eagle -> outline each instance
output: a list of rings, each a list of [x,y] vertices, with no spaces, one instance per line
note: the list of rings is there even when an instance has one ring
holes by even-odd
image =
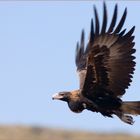
[[[113,117],[114,114],[121,120],[126,123],[131,125],[134,123],[132,115],[140,115],[140,101],[122,101],[122,97],[132,81],[133,75],[135,68],[135,56],[133,55],[136,51],[134,47],[135,43],[134,41],[134,37],[133,33],[135,29],[135,25],[126,33],[126,29],[122,29],[127,15],[127,9],[126,7],[117,25],[116,23],[118,15],[118,6],[119,5],[115,4],[111,22],[107,29],[108,18],[107,7],[104,1],[103,8],[103,17],[102,24],[100,24],[98,13],[96,6],[93,6],[94,18],[91,19],[91,24],[88,42],[85,47],[85,35],[84,30],[82,30],[80,42],[77,42],[76,49],[76,53],[75,62],[77,67],[77,71],[79,76],[80,85],[78,90],[60,92],[54,95],[53,95],[52,99],[55,99],[67,102],[70,110],[76,113],[79,113],[86,109],[90,111],[100,113],[106,117]]]

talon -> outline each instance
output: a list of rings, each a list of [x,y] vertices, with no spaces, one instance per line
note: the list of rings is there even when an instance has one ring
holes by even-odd
[[[122,118],[123,121],[129,123],[127,124],[131,124],[131,126],[134,122],[132,117],[130,116],[124,115]]]
[[[122,114],[124,115],[118,116],[122,121],[131,125],[133,125],[134,124],[133,117],[126,115]]]

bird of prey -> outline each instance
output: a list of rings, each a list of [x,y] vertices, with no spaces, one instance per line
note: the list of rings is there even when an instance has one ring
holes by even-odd
[[[126,29],[122,30],[127,14],[127,8],[125,8],[124,12],[117,25],[116,23],[118,12],[118,4],[115,5],[113,14],[111,22],[108,28],[107,27],[108,20],[107,9],[105,2],[103,5],[103,21],[101,26],[97,10],[95,6],[93,7],[94,13],[94,22],[91,18],[91,28],[88,42],[85,48],[84,34],[84,30],[82,30],[80,43],[77,43],[76,51],[76,55],[75,62],[77,67],[77,71],[79,75],[80,82],[80,86],[78,90],[60,92],[56,94],[51,98],[55,99],[60,100],[67,102],[69,107],[72,111],[77,113],[81,112],[86,109],[95,112],[100,112],[103,116],[112,117],[112,115],[116,115],[124,122],[132,125],[134,123],[133,119],[131,115],[140,115],[140,101],[122,101],[121,97],[125,94],[125,90],[129,87],[132,80],[132,75],[135,69],[135,63],[133,54],[135,53],[134,44],[135,46],[133,33],[136,26],[134,26],[126,33]]]

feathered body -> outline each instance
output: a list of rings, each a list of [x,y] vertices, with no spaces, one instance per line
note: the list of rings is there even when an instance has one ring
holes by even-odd
[[[80,86],[79,90],[68,92],[62,92],[52,97],[55,99],[59,99],[67,102],[70,109],[73,111],[78,113],[83,111],[85,109],[95,112],[100,112],[102,115],[110,117],[114,114],[118,116],[121,120],[129,124],[133,124],[133,118],[127,114],[136,115],[140,115],[140,102],[124,102],[121,100],[121,96],[124,95],[126,89],[129,87],[134,71],[135,62],[134,61],[135,57],[132,55],[135,53],[135,49],[133,48],[135,43],[133,42],[134,38],[133,34],[135,27],[133,27],[125,34],[126,29],[122,30],[122,27],[125,21],[127,13],[127,9],[125,9],[123,14],[117,26],[116,23],[117,19],[118,7],[116,3],[113,15],[109,28],[107,30],[107,10],[105,2],[103,8],[103,21],[101,29],[98,15],[96,7],[94,5],[94,14],[95,18],[93,23],[93,18],[91,21],[91,26],[90,37],[86,47],[85,48],[84,35],[84,30],[82,30],[81,39],[80,43],[77,43],[76,52],[76,58],[75,60],[80,80]]]

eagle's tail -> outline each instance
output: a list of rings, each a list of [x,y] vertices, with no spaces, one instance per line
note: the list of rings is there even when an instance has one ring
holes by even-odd
[[[125,114],[136,115],[140,115],[140,101],[131,101],[133,102],[129,101],[131,102],[123,102],[121,108],[122,112]]]
[[[132,117],[127,115],[140,115],[140,101],[131,101],[133,102],[129,101],[127,102],[123,102],[120,109],[121,111],[116,114],[120,119],[126,123],[131,124],[131,126],[134,122]]]

